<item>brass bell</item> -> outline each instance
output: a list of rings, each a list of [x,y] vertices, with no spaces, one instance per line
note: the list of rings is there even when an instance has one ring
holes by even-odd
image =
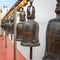
[[[23,37],[23,41],[22,39],[21,43],[22,46],[33,47],[40,46],[39,39],[39,26],[37,22],[33,20],[35,19],[35,9],[33,5],[32,7],[32,2],[30,2],[30,4],[27,9],[27,17],[28,21],[24,22],[24,26]]]
[[[45,54],[42,60],[60,60],[60,0],[57,0],[58,3],[57,4],[56,10],[55,11],[57,15],[57,17],[53,19],[50,20],[47,27],[46,36],[46,47]]]
[[[8,25],[8,30],[7,28],[8,32],[8,33],[13,34],[14,32],[14,20],[13,19],[11,20],[10,21]]]
[[[22,41],[23,39],[23,32],[24,28],[25,16],[25,10],[24,12],[22,7],[20,10],[20,21],[17,25],[16,32],[16,41]]]
[[[1,28],[3,29],[5,24],[4,25],[4,20],[1,24]]]
[[[6,26],[6,33],[10,33],[8,31],[9,21],[8,19],[5,24]]]
[[[1,28],[6,31],[7,25],[6,27],[6,22],[4,21],[3,23],[2,21]]]
[[[30,2],[30,6],[28,6],[27,11],[27,19],[34,19],[35,17],[35,9],[33,5],[32,7],[32,3],[34,2]]]
[[[14,19],[10,20],[7,20],[6,23],[6,30],[7,34],[9,34],[13,33],[14,29],[14,25],[13,27],[14,23],[12,20]]]

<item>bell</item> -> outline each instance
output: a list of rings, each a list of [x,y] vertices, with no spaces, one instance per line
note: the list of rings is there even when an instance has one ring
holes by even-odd
[[[14,32],[14,23],[13,19],[11,20],[7,23],[7,33],[9,34],[13,34]]]
[[[24,12],[22,7],[20,10],[20,21],[17,25],[16,32],[16,41],[22,41],[23,39],[22,40],[23,36],[24,25],[25,19],[25,10]]]
[[[60,0],[57,0],[58,4],[57,2],[57,7],[55,11],[57,15],[57,17],[49,21],[47,28],[46,35],[46,46],[45,55],[42,60],[60,60]]]
[[[4,20],[1,24],[1,28],[3,29],[5,24],[4,25]]]
[[[33,20],[35,19],[35,9],[33,5],[32,7],[32,2],[30,2],[30,4],[27,9],[27,17],[28,21],[24,22],[24,26],[23,37],[23,41],[22,39],[21,43],[22,46],[33,47],[40,46],[39,39],[39,26],[37,22]]]
[[[12,20],[9,21],[8,19],[5,23],[5,28],[4,28],[7,34],[9,34],[13,33],[14,28],[13,25],[14,24]]]
[[[6,22],[4,21],[3,23],[2,21],[1,28],[6,31],[7,26],[6,28]]]
[[[4,31],[5,29],[5,31],[8,37],[8,34],[12,34],[14,30],[14,26],[13,23],[14,25],[13,21],[8,22],[10,21],[8,20],[4,22],[2,22],[1,26]]]
[[[8,19],[5,23],[6,27],[6,33],[8,33],[8,29],[9,21]]]

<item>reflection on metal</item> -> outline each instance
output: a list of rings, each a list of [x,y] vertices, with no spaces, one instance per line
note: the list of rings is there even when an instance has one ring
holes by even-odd
[[[35,16],[35,9],[33,5],[32,7],[32,2],[30,2],[30,4],[27,9],[27,17],[28,21],[24,22],[24,26],[23,35],[23,40],[21,42],[22,47],[23,46],[27,46],[32,47],[39,46],[40,45],[39,40],[39,26],[37,22],[35,20],[34,22]]]
[[[10,23],[9,20],[8,20],[4,22],[2,22],[1,27],[5,30],[7,34],[14,33],[14,21],[13,23],[10,19]]]
[[[6,22],[4,20],[1,25],[2,29],[6,31]]]
[[[23,39],[23,35],[24,27],[25,15],[25,10],[24,12],[22,7],[20,10],[20,23],[17,24],[17,31],[16,29],[17,33],[16,31],[17,36],[16,34],[16,40],[18,41],[22,41]]]
[[[13,19],[8,22],[7,23],[7,31],[5,31],[9,34],[13,34],[14,32],[14,20]]]
[[[57,0],[58,4],[57,2],[57,7],[55,11],[57,15],[58,16],[54,19],[50,20],[47,27],[46,36],[46,48],[45,55],[42,60],[60,60],[60,0]]]
[[[6,31],[7,28],[7,26],[6,26],[6,22],[2,22],[1,27],[2,29]],[[5,48],[7,48],[7,40],[6,40],[6,37],[7,36],[5,32]],[[3,37],[2,38],[3,38]],[[3,40],[3,39],[2,39]]]

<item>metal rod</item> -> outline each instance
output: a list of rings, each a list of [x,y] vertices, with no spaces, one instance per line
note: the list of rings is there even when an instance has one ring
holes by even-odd
[[[14,60],[17,60],[16,53],[17,53],[16,50],[16,15],[17,17],[16,12],[16,8],[14,6]]]
[[[12,39],[12,33],[11,35],[11,41]]]
[[[7,42],[6,35],[6,31],[5,33],[5,48],[7,48]]]
[[[2,28],[2,41],[3,39],[4,41],[3,36],[4,38],[3,33],[4,35],[3,31],[4,32]]]
[[[30,60],[32,60],[32,47],[30,47]]]

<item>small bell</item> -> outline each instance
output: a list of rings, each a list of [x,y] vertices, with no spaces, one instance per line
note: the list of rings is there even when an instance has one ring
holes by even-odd
[[[9,19],[6,23],[7,29],[6,30],[7,34],[15,33],[14,32],[14,23],[12,18],[10,21]]]
[[[39,40],[39,26],[37,22],[35,20],[34,22],[35,16],[35,9],[33,5],[32,7],[32,2],[30,2],[30,4],[27,9],[27,17],[28,21],[24,22],[24,27],[23,36],[23,40],[21,41],[21,45],[24,46],[32,47],[39,46],[40,45]]]
[[[25,16],[25,10],[24,12],[22,7],[20,10],[20,21],[17,25],[16,32],[17,30],[16,37],[16,41],[22,41],[23,39],[22,40],[23,36],[24,25],[25,19],[26,21]]]
[[[14,32],[14,18],[10,20],[10,24],[11,34],[15,33]]]
[[[2,21],[1,28],[6,31],[7,26],[6,25],[6,21],[4,21],[3,23]]]
[[[6,26],[6,33],[8,33],[8,29],[9,21],[8,19],[5,24]]]
[[[5,24],[4,25],[4,20],[1,24],[1,28],[3,29]]]

